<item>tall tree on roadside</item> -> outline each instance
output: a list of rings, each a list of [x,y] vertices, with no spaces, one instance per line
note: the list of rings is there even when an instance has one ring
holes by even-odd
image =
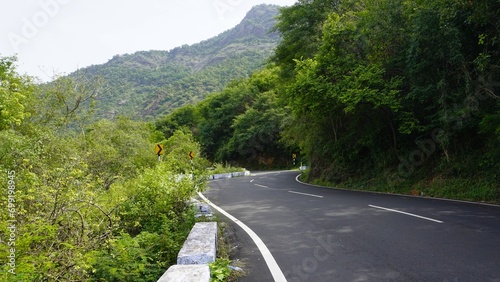
[[[26,102],[30,100],[34,89],[33,85],[30,78],[18,74],[15,69],[16,58],[10,57],[0,57],[0,130],[9,128],[10,127],[21,124],[25,118],[29,116],[29,112],[26,106]]]
[[[277,65],[281,67],[285,78],[292,78],[295,67],[295,60],[302,59],[312,58],[321,44],[323,23],[327,18],[329,14],[339,9],[340,0],[300,0],[291,7],[282,8],[278,17],[275,29],[281,34],[282,40],[276,49],[272,59]]]

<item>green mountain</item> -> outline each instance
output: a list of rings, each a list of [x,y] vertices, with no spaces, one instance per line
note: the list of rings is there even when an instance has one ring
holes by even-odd
[[[119,115],[125,115],[135,118],[150,118],[162,114],[167,114],[176,108],[202,100],[210,93],[221,91],[232,80],[246,77],[264,65],[273,52],[280,40],[280,34],[269,32],[274,26],[279,7],[275,5],[258,5],[251,9],[241,23],[235,27],[215,37],[190,46],[186,45],[167,51],[141,51],[133,54],[117,55],[103,65],[94,65],[80,70],[71,75],[75,75],[79,72],[87,76],[98,76],[103,78],[105,87],[98,99],[96,113],[98,117],[112,118]]]

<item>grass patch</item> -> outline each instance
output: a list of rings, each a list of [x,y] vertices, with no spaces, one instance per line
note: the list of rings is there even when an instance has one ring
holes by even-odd
[[[209,169],[209,173],[212,174],[220,174],[236,172],[243,172],[247,170],[245,168],[237,167],[232,166],[228,164],[222,164],[216,163]]]
[[[438,176],[428,181],[420,181],[414,185],[414,190],[422,191],[420,192],[426,196],[455,199],[470,201],[494,203],[498,203],[497,194],[498,188],[487,182],[482,179],[444,178]]]
[[[317,185],[336,188],[378,192],[409,195],[451,199],[487,203],[500,204],[500,188],[497,182],[487,177],[472,177],[468,178],[451,176],[443,174],[433,174],[431,177],[417,174],[408,179],[399,178],[397,174],[391,171],[386,171],[385,173],[381,173],[377,176],[368,177],[353,177],[340,183],[334,183],[320,179],[309,180],[307,171],[300,178],[302,181]]]
[[[218,233],[217,238],[217,258],[215,262],[209,264],[211,275],[211,282],[218,282],[227,281],[229,282],[236,281],[247,274],[243,271],[232,270],[231,267],[236,267],[242,269],[245,267],[245,263],[239,260],[232,260],[233,250],[235,249],[233,242],[232,244],[231,232],[229,232],[229,227],[227,223],[221,221],[217,218]]]

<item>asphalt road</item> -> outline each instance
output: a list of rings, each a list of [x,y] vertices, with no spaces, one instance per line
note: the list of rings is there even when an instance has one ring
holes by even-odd
[[[210,182],[210,190],[204,193],[211,201],[244,223],[260,237],[270,251],[288,281],[438,281],[442,282],[483,281],[500,281],[500,207],[420,198],[339,190],[310,186],[298,183],[295,179],[299,172],[271,172],[244,177]],[[246,268],[250,273],[241,281],[274,281],[256,246],[247,234],[235,224],[231,224],[241,250],[238,256],[248,259]]]

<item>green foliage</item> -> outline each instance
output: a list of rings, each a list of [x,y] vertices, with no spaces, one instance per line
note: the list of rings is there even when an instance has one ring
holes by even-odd
[[[281,74],[288,90],[278,92],[280,98],[287,103],[293,114],[285,119],[282,134],[287,144],[298,144],[312,166],[307,177],[333,183],[349,181],[354,178],[368,178],[380,175],[389,175],[418,148],[425,151],[425,158],[413,167],[414,175],[399,177],[410,177],[409,181],[417,181],[417,176],[430,177],[443,171],[450,178],[479,178],[496,179],[498,156],[498,133],[497,127],[499,66],[498,39],[498,19],[500,8],[496,1],[419,1],[415,2],[379,0],[362,3],[347,1],[298,1],[294,6],[282,9],[277,26],[285,38],[278,47],[273,61],[284,70]],[[450,174],[463,160],[463,155],[469,155],[467,162],[474,175],[461,170],[459,174]],[[500,195],[488,181],[489,201]],[[431,139],[432,143],[421,149],[421,141]],[[429,137],[436,131],[440,132],[439,136]],[[388,176],[386,185],[393,183]]]
[[[218,151],[230,138],[233,131],[231,127],[234,119],[245,111],[247,105],[251,104],[258,91],[258,89],[248,81],[237,81],[228,86],[223,92],[212,95],[201,103],[199,105],[202,119],[199,125],[199,139],[204,147],[204,152],[209,158],[218,161],[222,161],[217,158]]]
[[[118,180],[135,176],[144,168],[153,166],[155,162],[154,152],[151,138],[152,134],[150,126],[142,122],[138,122],[125,118],[119,118],[115,121],[103,120],[94,123],[85,129],[84,134],[85,134],[82,149],[85,153],[85,159],[89,167],[89,171],[93,176],[97,177],[102,181],[105,188],[109,188],[111,184]]]
[[[483,159],[481,163],[481,167],[486,170],[490,170],[497,171],[500,169],[500,111],[496,114],[492,114],[486,115],[483,119],[480,124],[480,132],[486,139],[486,146],[487,150]]]
[[[99,250],[89,254],[89,262],[95,267],[91,270],[96,281],[151,281],[152,277],[148,277],[145,273],[151,265],[148,263],[147,250],[143,247],[141,247],[138,241],[139,237],[133,238],[128,234],[126,233],[114,239],[110,240],[108,250]]]
[[[114,213],[120,220],[118,231],[122,230],[120,234],[107,241],[107,250],[99,250],[89,255],[89,259],[92,265],[93,278],[97,281],[153,281],[159,278],[169,265],[175,264],[177,254],[194,223],[194,216],[187,203],[195,191],[195,185],[188,177],[181,178],[176,174],[168,171],[168,167],[165,162],[153,168],[145,170],[142,174],[126,183],[113,185],[109,192],[109,198],[121,199]]]
[[[164,134],[166,138],[170,138],[174,133],[177,130],[184,128],[186,128],[195,134],[196,134],[197,126],[201,119],[198,108],[192,105],[187,105],[177,109],[168,115],[157,120],[155,124],[156,128]]]
[[[15,58],[3,57],[0,60],[0,130],[16,125],[19,126],[25,118],[29,116],[29,112],[26,108],[26,103],[31,97],[33,91],[33,87],[28,77],[24,77],[16,73],[15,68]]]
[[[218,259],[214,262],[209,264],[211,275],[211,281],[216,282],[226,282],[231,274],[231,269],[229,268],[230,264],[230,260],[229,259],[225,259],[219,258],[221,259]]]
[[[236,172],[244,172],[245,170],[244,168],[236,167],[232,166],[228,164],[223,165],[223,164],[218,163],[214,163],[210,169],[209,172],[211,174],[220,174]]]
[[[211,281],[238,281],[242,277],[246,275],[242,268],[246,266],[241,260],[233,261],[230,259],[231,253],[235,248],[231,242],[231,237],[227,231],[228,224],[224,222],[220,222],[218,220],[217,228],[218,226],[217,245],[217,257],[215,262],[209,264],[211,275]],[[233,269],[230,267],[237,267],[241,269],[234,269]]]
[[[107,242],[108,251],[100,250],[91,254],[89,259],[93,262],[93,279],[109,281],[155,281],[170,265],[175,264],[177,254],[194,223],[194,213],[188,206],[188,202],[196,191],[204,189],[206,176],[197,174],[195,169],[195,179],[178,173],[187,171],[190,166],[185,148],[196,147],[197,145],[188,134],[178,131],[166,143],[167,153],[162,162],[155,166],[144,170],[136,177],[124,183],[116,183],[111,186],[106,197],[118,202],[114,210],[114,215],[120,219],[116,230],[121,230],[120,234]],[[185,164],[173,161],[180,159],[182,154]],[[102,257],[107,258],[106,264],[99,264]],[[130,269],[123,268],[124,263],[130,265]],[[173,144],[183,144],[174,148]]]
[[[0,58],[0,190],[5,191],[15,181],[15,213],[0,213],[0,238],[9,238],[8,219],[16,218],[16,276],[9,274],[9,265],[2,264],[2,281],[155,281],[174,259],[195,220],[186,202],[196,191],[204,189],[209,161],[259,167],[288,167],[292,152],[297,152],[310,167],[306,174],[308,180],[355,188],[493,202],[499,202],[500,122],[499,69],[500,7],[497,0],[473,1],[401,1],[379,0],[360,3],[355,1],[302,0],[282,10],[276,28],[283,36],[271,64],[247,78],[229,82],[233,77],[244,77],[260,66],[276,42],[276,34],[262,37],[263,29],[271,21],[246,19],[240,27],[191,48],[183,47],[168,52],[154,51],[116,57],[102,68],[94,67],[46,85],[34,85],[31,80],[16,73],[13,58]],[[139,112],[150,115],[197,101],[210,92],[215,92],[198,104],[179,109],[151,124],[130,120]],[[215,279],[226,280],[228,260],[214,265]],[[158,142],[166,147],[159,164],[153,149]],[[6,192],[0,195],[0,209],[8,210],[10,201]],[[7,244],[0,244],[0,256],[5,258],[12,252]],[[95,110],[113,119],[95,121]],[[401,165],[411,165],[409,174],[401,174]],[[114,118],[122,110],[132,116]],[[192,162],[187,155],[192,151],[196,155]]]
[[[206,174],[207,161],[201,157],[201,145],[195,141],[190,131],[184,132],[186,131],[177,130],[170,138],[163,142],[167,154],[163,157],[163,161],[166,162],[168,170],[184,174],[190,174],[194,173],[196,177],[203,178]],[[189,153],[194,152],[194,157],[192,161],[190,160]]]
[[[77,280],[86,279],[85,265],[81,258],[90,249],[96,246],[109,235],[107,231],[110,226],[109,216],[105,211],[98,200],[100,193],[97,181],[87,174],[87,167],[80,156],[75,155],[70,138],[56,138],[48,134],[44,136],[18,136],[2,131],[3,137],[7,136],[10,144],[19,144],[19,146],[10,148],[12,155],[7,155],[1,167],[3,189],[4,177],[8,171],[14,171],[16,176],[15,213],[17,238],[16,236],[16,264],[17,272],[28,281],[33,280]],[[2,194],[0,206],[6,211],[6,194]],[[7,223],[7,214],[2,214],[2,222]],[[7,251],[4,244],[1,249],[2,254]],[[2,238],[7,235],[2,231]]]
[[[179,109],[156,122],[156,128],[168,137],[173,131],[180,128],[192,132],[195,139],[201,143],[200,153],[206,155],[211,161],[234,164],[247,167],[264,167],[273,168],[287,166],[289,162],[290,150],[281,140],[280,134],[282,121],[287,114],[286,109],[278,98],[276,92],[281,90],[278,80],[278,68],[270,66],[263,70],[255,73],[247,80],[234,81],[222,92],[213,94],[203,101],[195,106],[187,106]]]
[[[71,77],[78,76],[101,77],[104,87],[98,96],[99,102],[95,106],[96,117],[112,119],[118,116],[126,116],[133,119],[141,119],[152,120],[160,114],[167,114],[178,108],[203,100],[210,93],[222,91],[232,80],[245,78],[264,65],[279,41],[279,34],[267,32],[273,27],[278,10],[276,5],[259,5],[250,11],[242,22],[232,29],[222,33],[215,37],[191,46],[186,45],[167,51],[142,51],[131,54],[117,55],[103,65],[97,65],[82,69],[70,75]]]
[[[236,117],[233,121],[232,128],[234,131],[231,138],[225,146],[220,149],[219,154],[219,159],[238,159],[239,163],[245,165],[271,167],[273,163],[282,162],[285,157],[286,148],[280,141],[281,124],[286,112],[282,107],[279,107],[276,96],[273,92],[266,92],[258,95],[255,99],[252,106],[247,108],[245,112]]]
[[[124,197],[125,201],[119,209],[119,215],[127,224],[124,229],[130,234],[136,235],[142,231],[156,232],[160,230],[163,223],[159,219],[165,217],[175,219],[183,213],[186,208],[186,203],[195,192],[195,186],[191,179],[187,177],[181,177],[177,174],[168,170],[169,163],[162,163],[151,169],[146,170],[136,178],[123,185],[117,185],[111,189],[111,193],[117,197]]]
[[[13,188],[10,199],[8,193],[0,193],[0,209],[13,212],[0,214],[0,236],[4,242],[12,235],[7,227],[15,224],[15,238],[10,241],[11,245],[0,244],[0,255],[5,258],[10,254],[15,253],[15,268],[2,263],[0,281],[156,281],[175,260],[176,255],[194,223],[194,215],[186,203],[197,189],[203,189],[205,176],[201,174],[193,180],[189,177],[178,175],[179,171],[186,171],[189,165],[179,168],[169,162],[181,154],[166,156],[164,161],[159,165],[153,149],[159,135],[150,124],[119,118],[113,121],[105,120],[92,123],[92,100],[81,97],[92,97],[99,86],[85,88],[76,80],[68,79],[52,85],[33,86],[29,79],[19,81],[18,89],[34,89],[29,99],[17,99],[27,111],[20,123],[10,122],[8,128],[0,128],[0,189],[8,192],[8,186]],[[197,146],[190,135],[176,132],[171,138],[199,153]],[[206,167],[206,162],[199,157],[194,168]],[[12,68],[9,78],[19,78]],[[15,271],[15,276],[7,271]],[[175,144],[174,140],[166,143]]]
[[[321,44],[322,35],[321,30],[325,20],[330,14],[338,9],[339,0],[318,0],[314,1],[300,0],[292,6],[287,8],[281,8],[275,28],[275,30],[279,31],[283,39],[276,49],[273,59],[282,68],[284,76],[288,78],[292,76],[296,60],[307,59],[313,57]]]
[[[33,114],[32,121],[50,127],[55,130],[67,129],[68,128],[83,130],[90,122],[94,115],[95,102],[103,88],[103,82],[101,77],[84,75],[81,73],[72,77],[61,77],[57,78],[50,84],[41,85],[38,89],[37,98],[35,103],[30,103],[30,108]]]

